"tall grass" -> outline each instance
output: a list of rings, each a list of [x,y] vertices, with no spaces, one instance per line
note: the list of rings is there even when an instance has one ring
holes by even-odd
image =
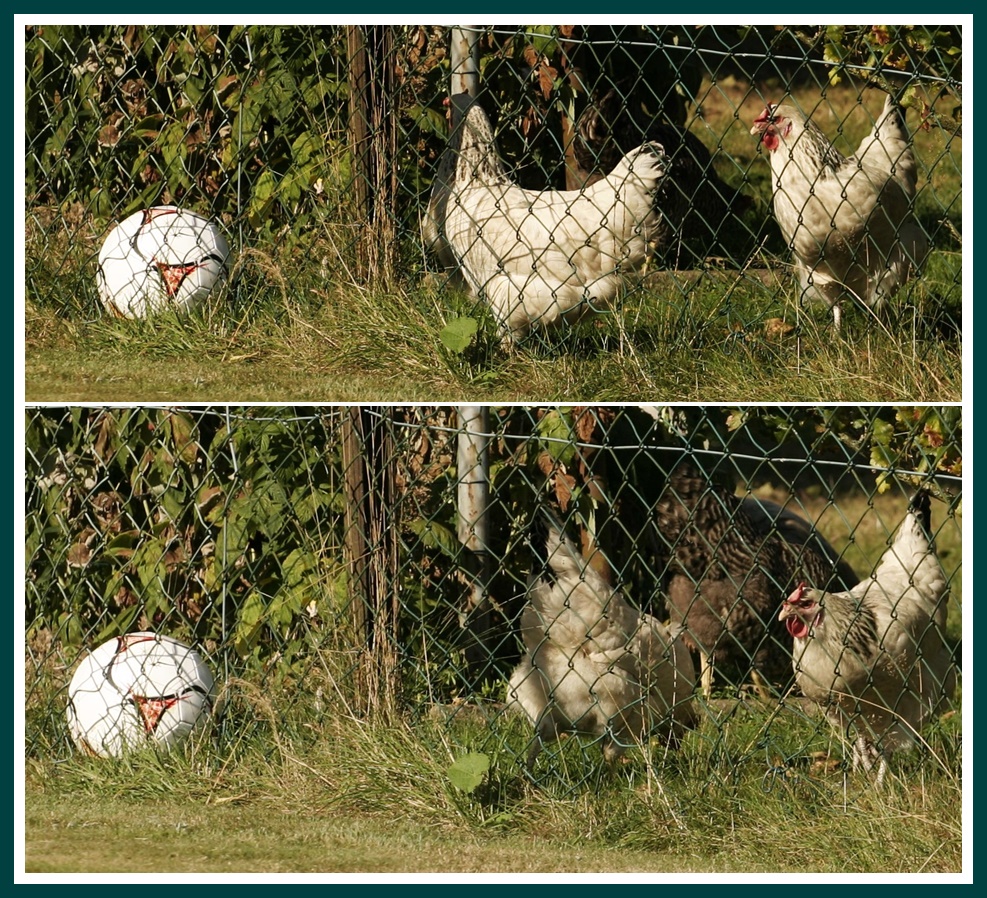
[[[384,856],[396,851],[403,871],[432,871],[453,838],[459,846],[455,870],[486,869],[485,850],[509,844],[511,858],[500,860],[502,871],[637,869],[648,852],[669,871],[822,872],[958,872],[961,868],[962,822],[958,724],[951,718],[932,728],[927,749],[897,762],[883,789],[842,765],[839,742],[814,712],[795,704],[770,708],[750,700],[706,705],[707,721],[670,757],[653,745],[631,753],[626,763],[607,767],[598,746],[574,737],[543,753],[532,772],[522,766],[531,727],[517,715],[463,705],[414,718],[369,719],[351,713],[341,689],[315,714],[273,713],[292,697],[232,682],[227,700],[236,709],[215,733],[166,756],[142,753],[119,759],[29,759],[26,789],[28,868],[51,869],[39,842],[62,826],[94,825],[107,834],[106,842],[75,848],[56,869],[78,869],[101,857],[105,869],[172,869],[173,857],[150,854],[133,861],[114,853],[151,829],[156,818],[194,820],[216,847],[256,841],[260,833],[278,832],[243,861],[250,870],[379,870]],[[481,752],[490,765],[473,789],[457,787],[449,772],[458,759]],[[328,831],[345,834],[355,858],[316,854]],[[208,851],[187,869],[231,871],[221,851]],[[417,833],[415,846],[406,844],[410,832]]]
[[[488,311],[469,298],[435,283],[374,288],[328,276],[316,260],[304,268],[255,250],[240,262],[244,280],[201,312],[136,321],[61,314],[32,304],[27,313],[25,394],[29,401],[159,399],[265,401],[527,401],[660,399],[664,401],[886,401],[958,401],[962,396],[962,346],[958,334],[959,296],[944,306],[938,285],[958,283],[959,258],[942,254],[930,267],[930,284],[917,287],[892,315],[876,319],[869,311],[850,309],[837,336],[825,311],[801,308],[794,286],[766,289],[760,276],[710,274],[693,283],[662,272],[625,297],[619,309],[553,338],[535,337],[525,345],[505,352]],[[465,349],[451,349],[443,341],[443,328],[464,316],[477,321],[477,331]]]

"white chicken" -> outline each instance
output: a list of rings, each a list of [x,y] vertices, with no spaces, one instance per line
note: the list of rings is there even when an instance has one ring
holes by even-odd
[[[656,619],[634,608],[582,559],[573,543],[561,533],[561,525],[546,511],[548,524],[545,545],[546,566],[542,572],[532,570],[527,603],[522,613],[522,637],[526,651],[509,679],[508,696],[521,707],[536,729],[527,760],[529,770],[543,747],[567,732],[601,737],[604,758],[610,763],[652,733],[658,733],[670,747],[677,747],[683,731],[699,722],[694,703],[695,672],[690,653],[676,634]]]
[[[901,108],[888,96],[870,134],[861,141],[855,154],[847,159],[828,141],[819,128],[792,105],[768,105],[750,129],[769,153],[772,174],[774,212],[784,239],[792,250],[803,296],[831,306],[837,330],[841,323],[841,302],[852,297],[872,309],[879,309],[925,260],[929,241],[911,212],[917,181],[916,162]]]
[[[877,783],[884,781],[889,753],[912,747],[922,726],[951,699],[956,682],[951,653],[944,636],[948,583],[929,537],[930,501],[927,492],[919,491],[892,544],[870,577],[849,591],[828,593],[801,584],[784,602],[779,616],[794,640],[793,663],[797,683],[805,695],[819,704],[841,736],[855,732],[853,767],[871,770],[877,762]]]
[[[451,97],[452,127],[449,144],[439,164],[423,228],[423,240],[447,269],[458,270],[457,278],[473,295],[486,301],[499,321],[505,345],[522,339],[534,329],[554,327],[609,308],[623,285],[639,280],[654,243],[662,238],[663,219],[654,202],[656,189],[668,166],[668,158],[659,142],[647,142],[625,154],[607,177],[578,191],[526,190],[516,185],[509,177],[498,154],[491,125],[483,109],[467,93]]]

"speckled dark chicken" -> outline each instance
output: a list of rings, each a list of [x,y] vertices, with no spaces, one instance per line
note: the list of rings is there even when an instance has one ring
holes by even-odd
[[[684,624],[687,641],[706,659],[712,659],[718,682],[741,685],[753,671],[763,682],[780,688],[792,680],[790,640],[777,616],[781,604],[799,582],[822,583],[835,590],[850,589],[860,581],[851,567],[804,518],[770,501],[740,496],[704,477],[693,462],[683,459],[670,475],[654,511],[656,526],[668,552],[667,603],[672,622]],[[712,670],[702,669],[704,690],[709,692]]]

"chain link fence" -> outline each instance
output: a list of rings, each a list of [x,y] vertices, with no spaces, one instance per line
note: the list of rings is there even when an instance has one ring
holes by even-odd
[[[111,224],[154,204],[177,204],[217,220],[235,247],[229,307],[249,310],[270,290],[289,291],[301,302],[327,277],[418,284],[449,275],[439,245],[422,237],[440,161],[449,141],[450,28],[437,26],[92,26],[48,25],[26,27],[26,276],[29,301],[76,318],[102,314],[96,288],[96,255]],[[751,128],[767,102],[788,97],[843,153],[850,154],[879,117],[884,91],[864,89],[867,79],[893,89],[908,86],[908,128],[914,134],[918,188],[907,213],[934,251],[902,301],[928,312],[961,306],[961,34],[954,26],[462,26],[470,39],[475,85],[493,130],[497,154],[510,183],[531,191],[591,189],[628,150],[648,139],[660,142],[669,173],[660,190],[664,218],[659,232],[649,226],[640,247],[617,249],[614,270],[632,269],[647,289],[687,313],[688,301],[706,292],[718,298],[753,290],[764,308],[795,290],[787,241],[771,211],[773,176]],[[611,228],[614,216],[593,208],[591,234]],[[476,277],[476,292],[497,293],[486,277]],[[468,228],[490,234],[489,220],[469,221]],[[536,221],[554,242],[556,221]],[[549,265],[536,238],[535,267]],[[571,263],[572,247],[559,247]]]
[[[508,682],[521,665],[530,577],[558,580],[545,566],[545,539],[536,522],[550,509],[585,563],[580,580],[602,582],[601,621],[618,607],[682,625],[697,688],[682,698],[694,713],[683,770],[700,788],[723,775],[717,761],[767,763],[768,776],[841,761],[840,749],[820,712],[792,682],[792,639],[776,617],[800,578],[835,588],[868,578],[894,538],[919,485],[933,496],[932,532],[949,589],[944,635],[958,663],[962,627],[961,418],[957,408],[477,407],[225,407],[27,408],[26,415],[25,625],[26,753],[30,756],[67,757],[71,750],[65,715],[67,683],[84,652],[119,634],[147,629],[190,642],[206,657],[222,689],[213,735],[223,753],[251,739],[271,739],[271,729],[313,727],[328,713],[404,718],[468,730],[473,744],[521,766],[540,744],[528,719],[511,704]],[[599,771],[599,739],[570,739],[545,747],[530,769],[539,782],[581,788]],[[939,758],[958,751],[959,720],[950,697],[931,729]],[[272,712],[258,710],[253,695],[268,696]]]

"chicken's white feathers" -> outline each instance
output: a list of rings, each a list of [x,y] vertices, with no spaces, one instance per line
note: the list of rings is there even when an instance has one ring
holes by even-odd
[[[926,235],[913,216],[912,205],[916,192],[917,165],[901,109],[889,95],[870,133],[861,141],[855,154],[845,158],[799,109],[789,104],[769,105],[755,121],[750,133],[758,135],[769,155],[772,172],[774,212],[784,239],[791,248],[804,297],[829,304],[839,324],[841,300],[851,297],[873,309],[880,308],[924,261],[929,250]]]
[[[627,153],[606,178],[578,191],[525,190],[511,180],[498,154],[492,127],[482,107],[463,94],[452,98],[453,124],[449,146],[440,162],[423,229],[425,242],[473,295],[486,301],[499,321],[507,342],[525,337],[532,329],[553,327],[564,321],[572,323],[590,313],[608,310],[623,285],[640,279],[654,242],[662,238],[664,221],[655,204],[655,191],[669,164],[662,145],[649,141]]]
[[[929,535],[929,499],[926,493],[918,493],[895,538],[870,576],[849,591],[828,593],[801,585],[784,603],[780,614],[793,638],[793,662],[796,679],[804,694],[818,702],[839,732],[857,731],[853,760],[869,768],[875,759],[880,760],[879,777],[883,777],[888,753],[914,745],[919,731],[950,700],[956,683],[952,654],[944,636],[949,586]]]
[[[684,729],[695,725],[697,720],[693,699],[695,674],[693,662],[678,633],[651,616],[636,609],[581,557],[573,543],[561,533],[561,525],[550,517],[545,544],[546,570],[533,572],[521,621],[525,653],[510,678],[508,691],[511,701],[517,703],[535,726],[536,736],[527,760],[530,767],[544,743],[554,741],[563,731],[602,737],[604,756],[610,761],[654,732],[675,747]]]

